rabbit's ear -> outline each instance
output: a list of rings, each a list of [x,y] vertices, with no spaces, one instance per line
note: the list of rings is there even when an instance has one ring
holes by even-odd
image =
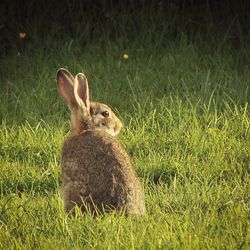
[[[87,79],[85,75],[81,73],[78,73],[75,78],[74,87],[74,93],[76,101],[80,107],[81,107],[85,115],[88,115],[90,112],[90,107],[89,94],[89,90],[88,83]]]
[[[63,68],[60,68],[57,72],[57,86],[60,94],[67,103],[74,106],[75,104],[76,106],[76,101],[74,95],[74,78],[71,73],[67,70]]]

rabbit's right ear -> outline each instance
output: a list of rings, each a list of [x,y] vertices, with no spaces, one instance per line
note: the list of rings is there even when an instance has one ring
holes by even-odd
[[[74,106],[76,105],[76,101],[74,95],[74,78],[71,73],[67,70],[63,68],[60,68],[57,72],[57,86],[60,94],[63,98],[70,106]]]
[[[89,90],[88,83],[87,79],[85,75],[81,73],[78,73],[75,78],[74,87],[74,93],[77,104],[81,107],[82,110],[84,115],[87,116],[90,114],[90,107],[89,94]]]

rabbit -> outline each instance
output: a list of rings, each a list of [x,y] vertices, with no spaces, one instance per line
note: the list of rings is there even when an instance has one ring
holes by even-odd
[[[68,104],[71,112],[71,130],[69,138],[65,140],[62,148],[61,163],[61,169],[62,187],[65,210],[69,213],[75,206],[79,206],[83,212],[89,211],[94,215],[100,212],[114,210],[123,211],[128,215],[141,215],[146,212],[145,208],[144,193],[143,188],[132,166],[130,158],[124,148],[114,137],[119,134],[122,127],[121,122],[107,105],[95,102],[90,102],[88,82],[84,74],[80,73],[74,77],[65,69],[59,69],[57,73],[57,85],[59,92],[63,98]]]

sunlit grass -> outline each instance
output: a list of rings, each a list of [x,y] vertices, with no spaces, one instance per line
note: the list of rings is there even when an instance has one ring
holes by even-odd
[[[228,40],[230,29],[220,33],[213,33],[213,23],[205,27],[206,32],[198,31],[188,35],[183,32],[172,38],[178,18],[173,11],[173,21],[166,26],[160,26],[162,13],[158,13],[157,19],[145,19],[145,12],[141,12],[137,15],[146,22],[141,22],[129,32],[128,28],[133,26],[132,19],[120,13],[121,23],[116,23],[113,31],[108,29],[109,20],[104,24],[100,40],[94,41],[79,28],[75,27],[76,37],[70,40],[66,33],[60,41],[49,36],[42,45],[38,33],[39,27],[34,26],[26,36],[33,36],[31,41],[24,39],[25,47],[14,49],[1,59],[0,112],[0,248],[5,249],[203,249],[247,249],[250,240],[249,232],[250,113],[249,115],[250,86],[249,67],[244,61],[249,57],[249,48],[234,49]],[[110,104],[124,123],[124,129],[118,139],[126,148],[132,158],[136,170],[145,188],[147,215],[141,218],[126,217],[116,213],[105,214],[94,219],[89,214],[83,215],[78,211],[75,217],[70,217],[64,212],[61,195],[60,164],[60,149],[69,129],[69,110],[58,95],[55,80],[56,69],[66,67],[74,73],[84,72],[88,78],[92,99]],[[91,27],[93,20],[89,19],[84,29]],[[131,16],[137,14],[131,9]]]

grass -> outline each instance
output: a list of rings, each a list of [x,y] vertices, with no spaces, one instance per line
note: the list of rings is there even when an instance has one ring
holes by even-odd
[[[206,23],[205,32],[198,25],[190,29],[193,19],[186,24],[174,11],[167,26],[162,26],[161,19],[166,17],[161,12],[138,24],[138,37],[135,28],[128,31],[134,25],[121,10],[120,24],[116,22],[112,31],[109,17],[104,24],[105,30],[99,25],[92,38],[83,36],[80,25],[74,28],[74,40],[67,36],[70,32],[62,35],[62,39],[52,39],[57,30],[52,28],[47,38],[41,41],[44,31],[36,21],[27,33],[33,38],[26,41],[13,41],[13,45],[0,59],[1,70],[0,79],[0,166],[0,248],[5,249],[192,249],[247,249],[250,243],[249,210],[250,135],[249,88],[250,84],[248,59],[249,47],[242,36],[240,48],[235,48],[230,39],[235,29],[241,30],[236,19],[221,30],[210,20]],[[147,215],[141,218],[127,218],[114,212],[93,219],[89,214],[84,216],[79,212],[71,219],[63,210],[60,186],[60,149],[69,129],[69,112],[56,91],[55,74],[58,67],[66,67],[74,73],[83,72],[88,76],[92,99],[111,104],[124,123],[124,129],[118,140],[125,146],[144,185],[146,198]],[[128,8],[132,18],[136,18],[133,8]],[[138,12],[138,21],[148,10]],[[115,12],[110,11],[110,19],[116,20]],[[92,27],[94,21],[90,19],[85,28]],[[123,59],[124,52],[129,55],[128,61]],[[78,23],[71,14],[72,23]],[[184,26],[188,32],[180,32]],[[94,39],[100,33],[100,39]]]

